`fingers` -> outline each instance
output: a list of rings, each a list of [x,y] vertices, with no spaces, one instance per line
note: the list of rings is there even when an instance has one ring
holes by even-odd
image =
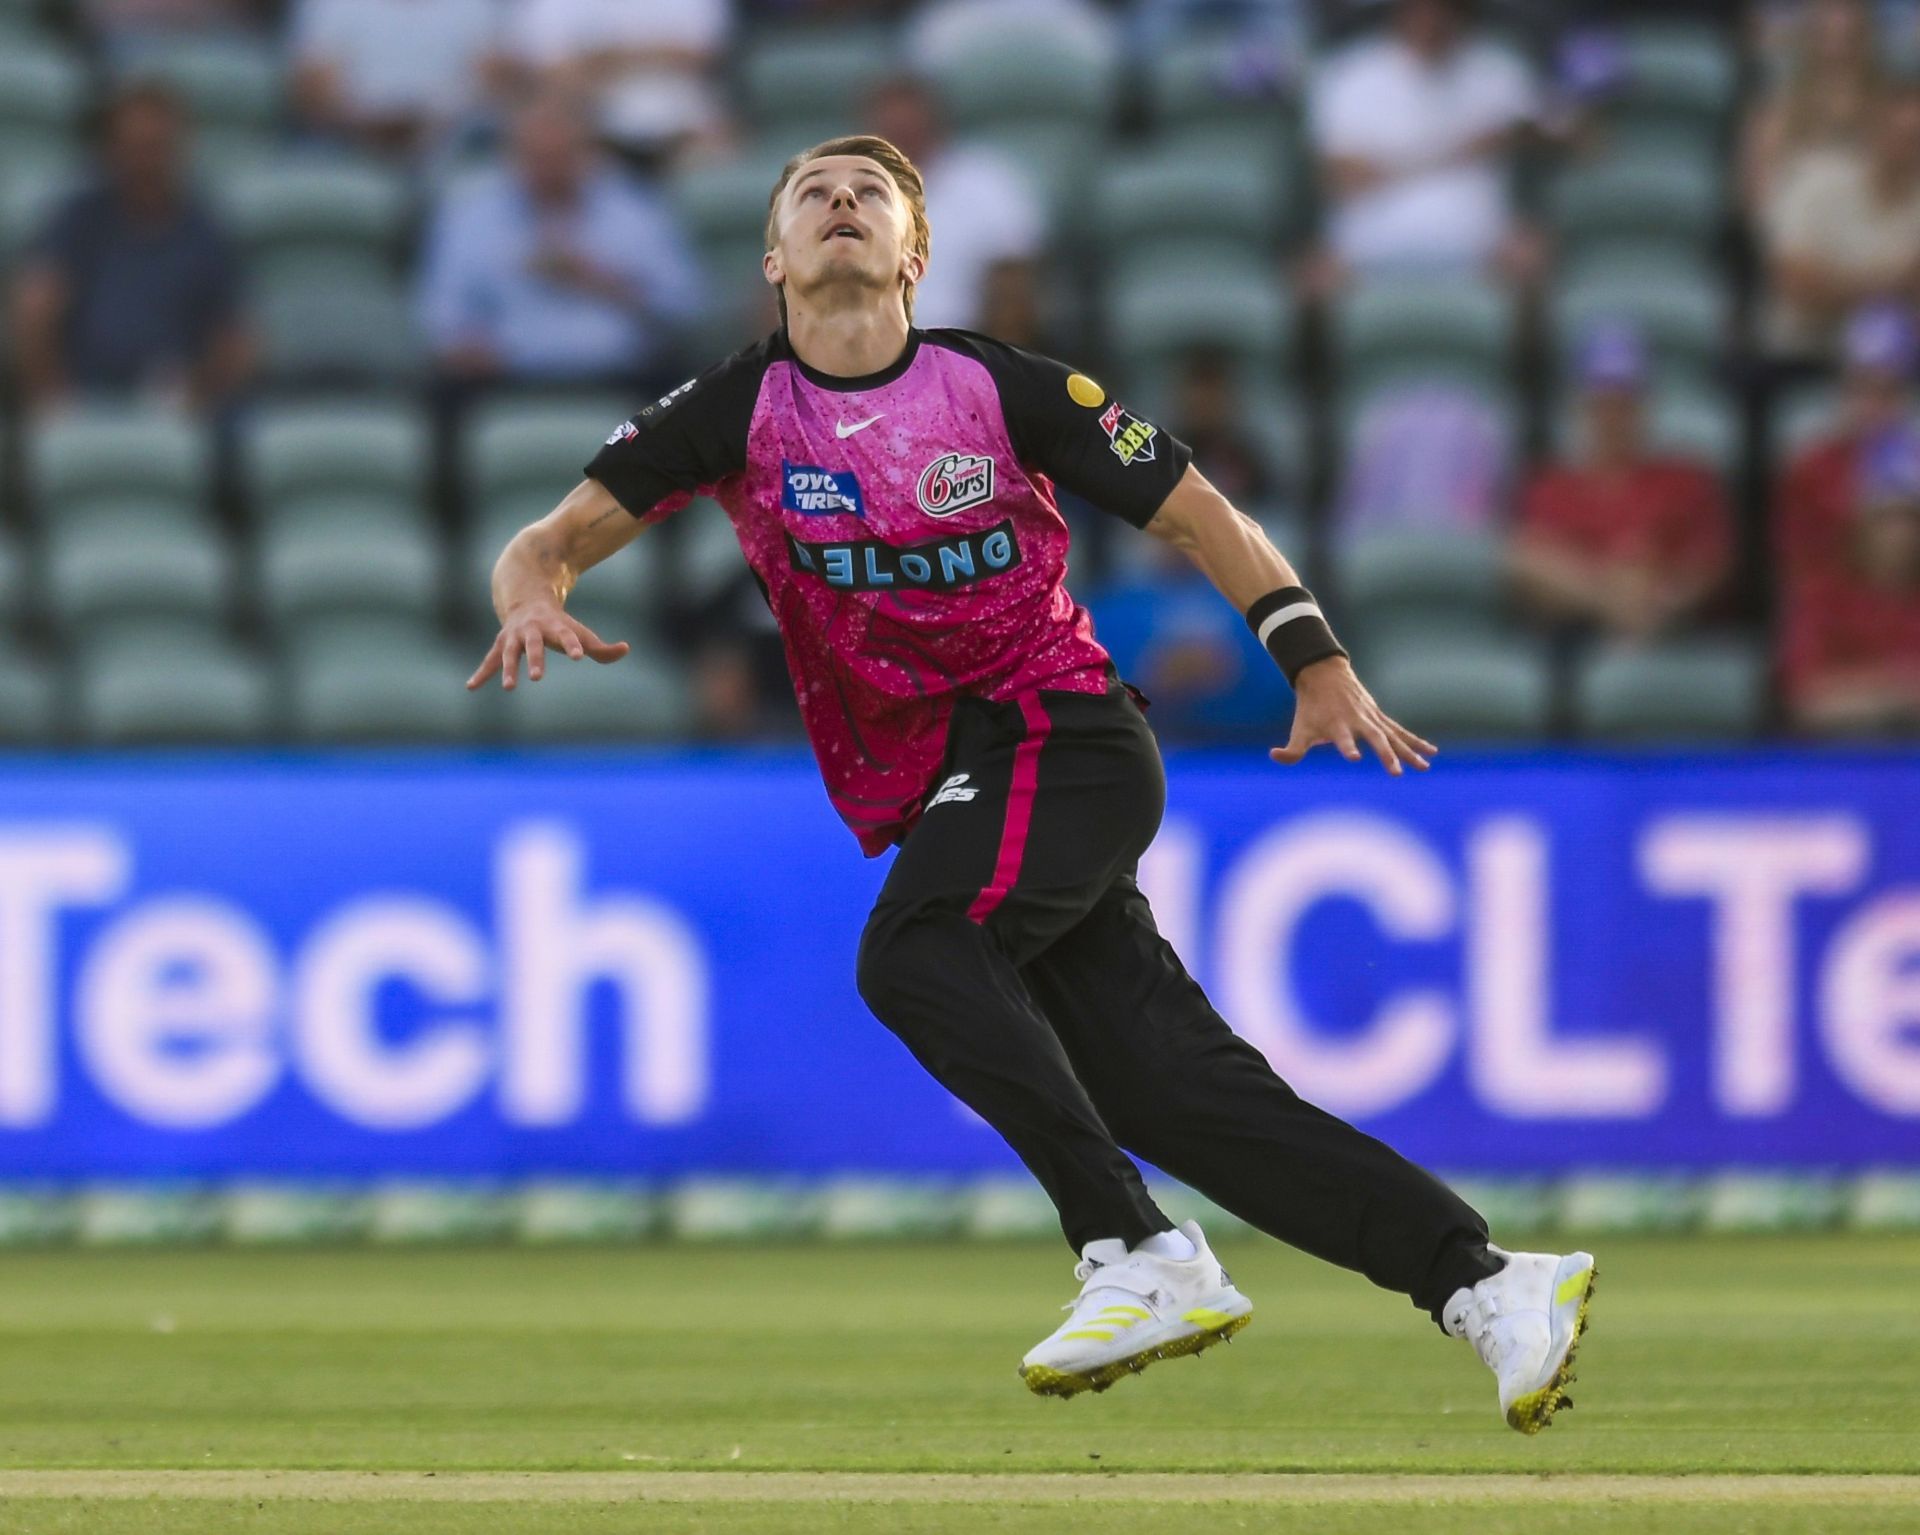
[[[523,641],[517,631],[503,631],[501,638],[502,651],[501,664],[502,688],[511,692],[516,686]]]
[[[529,626],[524,638],[528,681],[538,681],[543,677],[545,660],[545,636],[537,626]]]
[[[497,636],[478,668],[465,684],[470,691],[479,687],[500,669],[503,646],[503,636]]]
[[[582,627],[575,621],[564,618],[559,622],[541,630],[543,644],[549,641],[560,648],[570,659],[580,660],[584,653],[581,641],[575,631]]]
[[[1331,739],[1342,755],[1349,761],[1358,761],[1361,757],[1361,750],[1356,742],[1353,728],[1343,722],[1334,728]]]
[[[1363,728],[1363,735],[1385,770],[1392,776],[1401,776],[1403,770],[1398,745],[1383,726],[1378,724],[1370,724]]]
[[[632,647],[625,641],[610,642],[603,639],[592,630],[577,620],[572,620],[572,626],[588,657],[602,664],[609,664],[626,655]],[[578,658],[579,652],[575,651],[574,656]]]

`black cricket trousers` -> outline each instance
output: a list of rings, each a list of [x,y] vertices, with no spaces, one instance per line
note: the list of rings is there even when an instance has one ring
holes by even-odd
[[[1116,681],[1104,696],[1042,689],[1008,701],[960,698],[924,814],[904,840],[860,941],[857,985],[872,1010],[942,1084],[1001,1133],[1053,1199],[1072,1247],[1116,1236],[1131,1245],[1170,1227],[1127,1153],[1133,1152],[1274,1237],[1404,1294],[1435,1316],[1454,1290],[1497,1271],[1483,1218],[1442,1183],[1377,1140],[1304,1101],[1220,1017],[1158,930],[1134,873],[1165,812],[1165,773],[1154,736],[1131,690]]]

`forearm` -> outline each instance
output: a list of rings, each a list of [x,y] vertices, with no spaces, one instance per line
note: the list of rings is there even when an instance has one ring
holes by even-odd
[[[13,311],[17,365],[24,395],[32,403],[43,403],[64,394],[68,381],[57,343],[64,304],[64,289],[57,279],[44,272],[29,272],[19,279],[14,296]]]
[[[510,613],[546,602],[562,607],[582,574],[636,537],[642,527],[598,481],[584,480],[549,515],[521,530],[506,546],[495,565],[490,586],[495,610],[503,622]]]

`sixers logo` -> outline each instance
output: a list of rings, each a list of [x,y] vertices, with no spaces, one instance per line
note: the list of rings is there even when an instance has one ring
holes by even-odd
[[[929,463],[919,478],[916,490],[917,505],[932,517],[948,517],[964,509],[990,500],[993,495],[994,461],[990,456],[947,453]]]

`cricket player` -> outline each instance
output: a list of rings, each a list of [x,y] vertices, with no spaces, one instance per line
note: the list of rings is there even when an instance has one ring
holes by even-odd
[[[1381,712],[1288,560],[1192,465],[1190,450],[1079,371],[971,332],[913,327],[913,291],[929,265],[930,238],[919,171],[886,139],[857,135],[825,142],[788,162],[771,194],[763,271],[779,298],[783,327],[645,407],[611,434],[567,499],[508,543],[492,578],[501,631],[468,686],[541,678],[550,649],[608,664],[626,653],[565,612],[579,576],[699,494],[719,499],[779,625],[800,711],[832,802],[869,856],[899,849],[858,946],[860,995],[930,1073],[1004,1137],[1056,1204],[1082,1287],[1066,1321],[1025,1355],[1019,1373],[1034,1393],[1070,1396],[1232,1336],[1252,1313],[1193,1221],[1177,1227],[1155,1206],[1129,1153],[1139,1155],[1275,1237],[1405,1294],[1493,1368],[1507,1422],[1536,1433],[1561,1407],[1594,1276],[1591,1256],[1508,1253],[1490,1244],[1484,1219],[1429,1173],[1295,1094],[1220,1017],[1159,931],[1134,875],[1164,813],[1165,774],[1141,695],[1122,680],[1062,581],[1070,536],[1055,504],[1055,483],[1182,550],[1244,616],[1298,694],[1290,740],[1270,757],[1289,765],[1323,742],[1356,762],[1369,750],[1389,774],[1425,768],[1435,748]]]

